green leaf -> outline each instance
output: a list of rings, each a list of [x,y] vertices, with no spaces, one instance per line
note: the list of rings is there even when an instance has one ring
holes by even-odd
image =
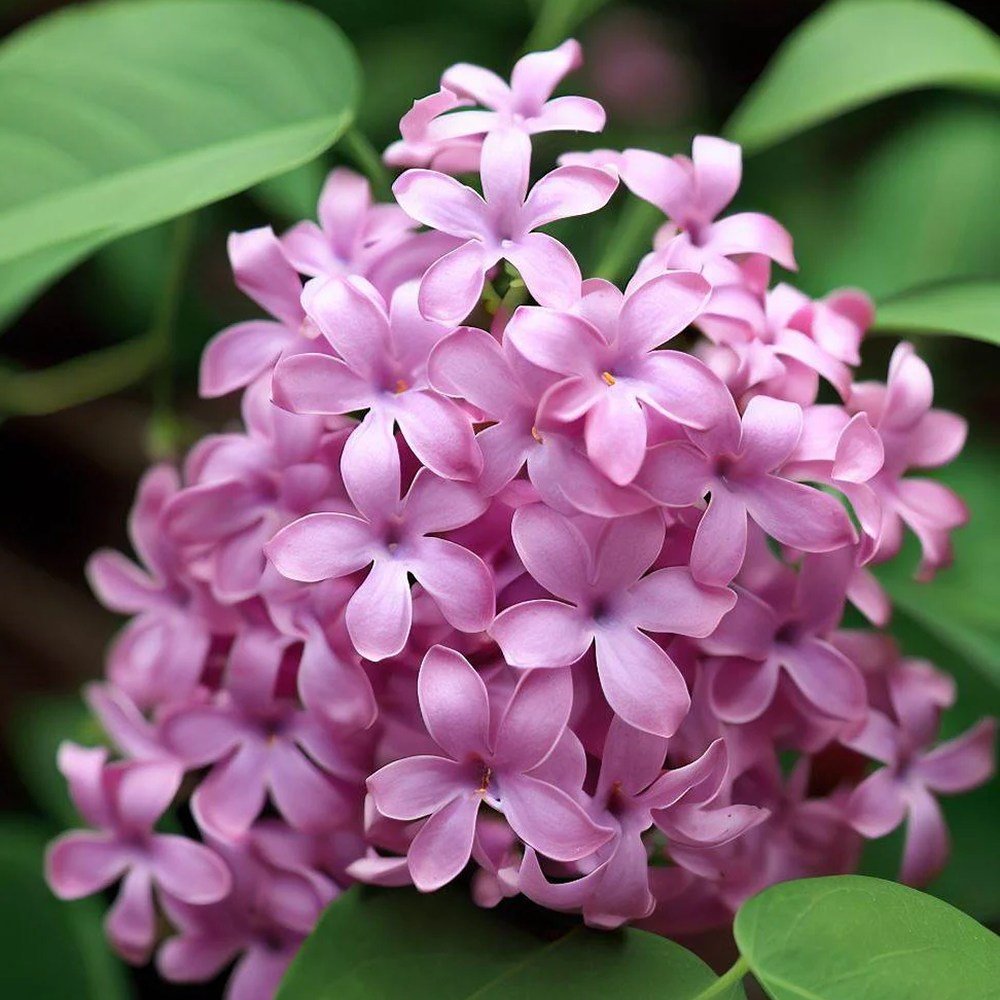
[[[0,46],[0,244],[0,264],[90,241],[96,245],[208,204],[311,160],[332,143],[351,122],[359,88],[356,58],[337,26],[305,6],[269,0],[138,0],[73,7],[32,23]]]
[[[995,996],[1000,977],[1000,939],[970,917],[938,899],[899,884],[861,876],[837,876],[780,883],[744,903],[733,925],[737,944],[755,976],[774,1000],[912,1000],[926,997],[935,1000],[984,1000]]]
[[[42,877],[42,860],[46,837],[27,823],[5,818],[0,821],[0,883],[3,887],[3,904],[0,908],[0,996],[11,998],[74,998],[78,1000],[125,1000],[130,994],[124,969],[109,950],[101,930],[101,908],[93,898],[69,903],[59,901],[50,893]]]
[[[822,8],[784,41],[772,62],[728,122],[725,133],[752,153],[829,119],[892,94],[920,88],[945,87],[991,92],[1000,91],[1000,44],[986,27],[952,6],[932,0],[840,0]]]
[[[440,1000],[522,998],[565,996],[628,996],[638,1000],[668,997],[672,1000],[692,1000],[720,981],[698,957],[669,940],[636,930],[607,934],[578,927],[554,939],[544,940],[499,912],[480,909],[461,891],[445,891],[423,896],[410,889],[365,892],[355,888],[331,904],[287,972],[277,1000],[385,1000],[408,995],[432,996]],[[742,989],[736,984],[713,995],[724,1000],[742,1000]]]
[[[11,758],[20,778],[37,804],[59,826],[65,828],[80,826],[81,821],[67,791],[66,781],[56,767],[56,753],[61,742],[67,740],[89,746],[100,745],[104,740],[104,735],[93,716],[79,699],[43,697],[39,696],[23,701],[13,713],[8,730],[8,742]]]
[[[1000,281],[972,280],[946,283],[912,290],[893,297],[878,306],[874,332],[891,333],[939,333],[973,338],[1000,345]]]

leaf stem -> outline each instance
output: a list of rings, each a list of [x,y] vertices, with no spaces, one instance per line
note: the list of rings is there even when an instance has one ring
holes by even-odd
[[[31,416],[46,415],[111,394],[143,378],[155,369],[160,359],[160,343],[153,335],[147,333],[115,345],[91,352],[39,371],[17,371],[0,368],[0,410],[10,415]]]
[[[734,964],[720,977],[713,983],[695,996],[691,1000],[713,1000],[718,997],[723,997],[737,985],[749,972],[749,965],[746,959],[741,955]]]
[[[366,136],[353,126],[342,136],[340,143],[347,154],[368,178],[377,199],[384,201],[391,198],[391,183],[389,173],[382,161],[381,156]]]
[[[157,362],[153,384],[153,411],[151,422],[149,446],[154,458],[172,457],[176,449],[177,427],[178,422],[175,411],[175,364],[174,335],[178,311],[195,232],[195,213],[190,213],[178,218],[174,223],[166,269],[159,297],[148,336],[154,341]]]

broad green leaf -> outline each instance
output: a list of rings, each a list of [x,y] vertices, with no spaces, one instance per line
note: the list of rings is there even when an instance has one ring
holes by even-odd
[[[61,902],[50,893],[42,877],[42,862],[46,836],[27,823],[5,818],[0,821],[0,884],[3,888],[3,904],[0,908],[0,996],[12,998],[95,1000],[124,1000],[131,994],[123,967],[109,950],[101,929],[101,906],[92,898],[69,903]]]
[[[674,942],[637,930],[606,934],[578,927],[546,941],[500,912],[481,910],[463,893],[450,890],[423,896],[409,889],[362,892],[355,888],[330,905],[286,974],[277,1000],[388,1000],[412,994],[441,1000],[523,998],[562,996],[628,996],[639,1000],[668,997],[672,1000],[693,1000],[718,981],[716,976],[701,960]],[[742,1000],[742,989],[737,985],[714,995],[721,1000]]]
[[[946,283],[912,290],[893,297],[878,306],[874,331],[888,333],[939,333],[968,337],[1000,345],[1000,281],[972,280]]]
[[[1000,977],[1000,939],[970,917],[941,900],[896,883],[860,876],[837,876],[780,883],[744,903],[733,925],[737,944],[753,973],[774,1000],[912,1000],[926,997],[935,1000],[986,1000],[995,996]]]
[[[728,123],[726,133],[751,153],[843,113],[895,93],[927,87],[946,87],[1000,93],[1000,47],[994,35],[984,26],[956,8],[936,0],[840,0],[824,7],[789,37]]]
[[[0,264],[86,240],[103,243],[217,200],[311,160],[334,141],[350,123],[359,92],[355,55],[337,27],[317,12],[301,5],[267,0],[138,0],[75,6],[32,23],[0,47]]]
[[[834,147],[805,135],[788,148],[798,155],[791,183],[782,149],[749,166],[746,206],[772,213],[795,234],[800,271],[792,281],[809,294],[821,295],[836,287],[855,285],[866,289],[878,302],[922,285],[982,276],[995,256],[996,231],[1000,225],[1000,202],[993,196],[1000,167],[1000,130],[996,125],[996,110],[988,104],[950,97],[888,132],[848,166]]]
[[[8,742],[10,755],[20,778],[39,807],[60,827],[77,827],[82,821],[68,795],[66,782],[56,767],[56,753],[61,742],[67,740],[86,745],[99,745],[105,739],[100,727],[80,699],[44,697],[39,696],[23,701],[12,714],[8,732]]]

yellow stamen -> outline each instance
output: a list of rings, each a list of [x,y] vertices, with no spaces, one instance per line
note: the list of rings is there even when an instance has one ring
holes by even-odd
[[[616,382],[615,378],[609,371],[604,371],[601,376],[602,378],[608,386],[613,386]]]
[[[485,767],[484,769],[480,787],[478,790],[480,794],[486,794],[492,774],[491,768]]]
[[[539,444],[543,443],[543,438],[541,434],[535,426],[532,426],[531,431],[531,435]]]
[[[396,394],[400,394],[408,390],[409,386],[404,380],[398,379],[395,384],[394,390]]]

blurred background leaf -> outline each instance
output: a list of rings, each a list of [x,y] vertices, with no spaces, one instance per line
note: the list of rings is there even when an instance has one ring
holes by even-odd
[[[3,947],[0,965],[0,995],[6,998],[33,998],[39,1000],[125,1000],[132,995],[122,964],[109,953],[100,928],[100,902],[89,898],[66,904],[52,896],[42,877],[41,856],[47,835],[29,824],[0,818],[0,883],[3,887],[3,904],[0,908],[0,938]]]
[[[942,333],[978,339],[1000,346],[1000,281],[974,280],[938,284],[905,292],[891,298],[880,305],[876,319],[876,331],[901,334],[918,333]]]
[[[991,31],[963,12],[939,0],[834,0],[795,31],[780,47],[773,61],[737,109],[726,127],[727,136],[751,153],[854,108],[898,92],[917,88],[944,86],[1000,93],[1000,47]]]

